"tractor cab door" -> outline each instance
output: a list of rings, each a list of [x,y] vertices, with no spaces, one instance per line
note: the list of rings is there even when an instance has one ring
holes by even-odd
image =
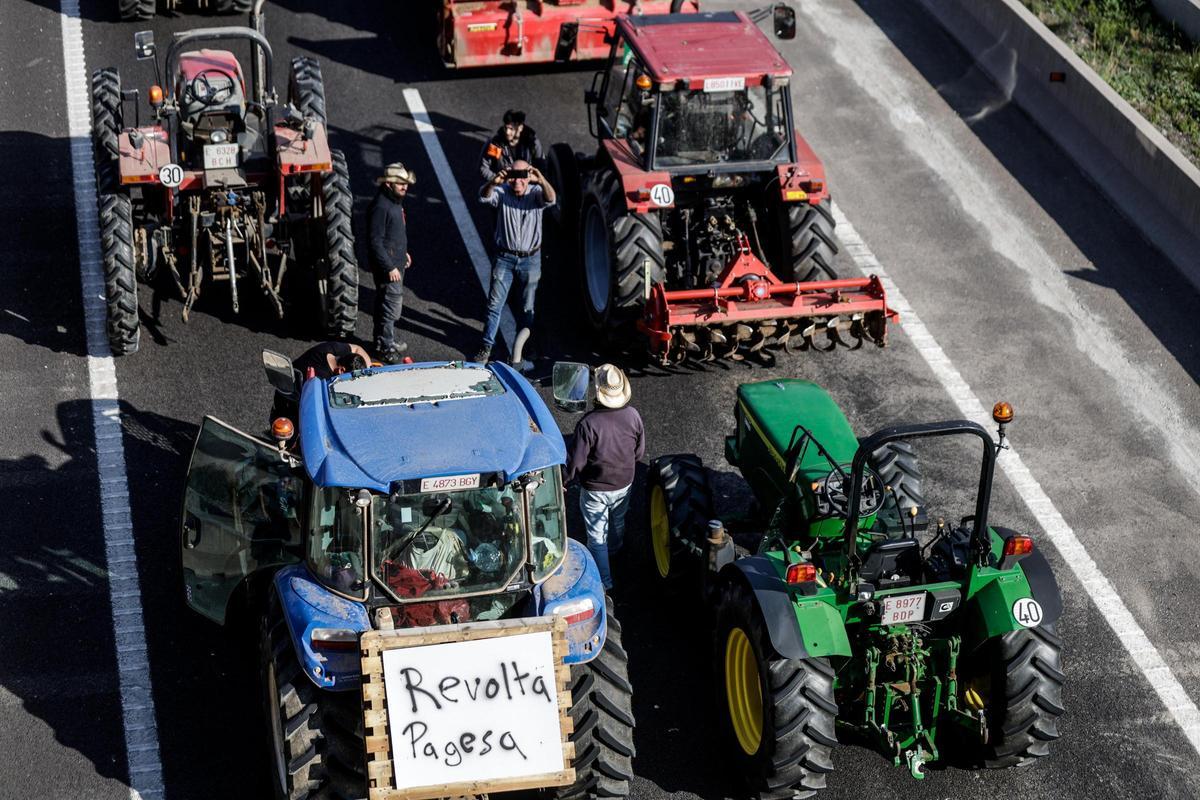
[[[247,576],[268,568],[294,563],[302,558],[302,519],[304,474],[297,460],[281,454],[277,446],[247,435],[214,418],[206,416],[197,439],[189,467],[183,505],[181,542],[186,601],[194,610],[223,625],[230,597]]]
[[[604,76],[599,96],[597,116],[602,138],[613,138],[625,141],[639,158],[644,155],[652,125],[653,95],[651,90],[645,86],[648,76],[641,61],[621,36],[614,45],[607,72]],[[643,86],[638,85],[638,77],[642,78]]]

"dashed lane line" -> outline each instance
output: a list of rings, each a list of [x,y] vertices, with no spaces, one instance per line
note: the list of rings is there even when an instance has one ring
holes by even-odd
[[[468,253],[486,299],[490,291],[491,265],[488,256],[442,148],[419,91],[413,88],[405,88],[402,94],[443,192]],[[515,320],[507,302],[503,308],[499,333],[511,353],[515,332]]]
[[[106,335],[106,306],[92,153],[88,83],[79,0],[61,0],[60,12],[66,98],[87,349],[87,357],[109,591],[131,800],[163,797],[164,792],[159,742],[146,646],[145,627],[133,534],[117,381],[113,362]]]
[[[1058,550],[1064,562],[1092,599],[1120,642],[1177,723],[1194,749],[1200,754],[1200,711],[1138,623],[1113,585],[1100,569],[1012,446],[999,456],[999,464],[1030,511],[1038,520],[1048,538]],[[993,424],[989,413],[839,207],[833,205],[833,211],[839,239],[862,273],[878,275],[887,294],[888,304],[900,314],[900,325],[960,411],[965,417],[987,427]]]

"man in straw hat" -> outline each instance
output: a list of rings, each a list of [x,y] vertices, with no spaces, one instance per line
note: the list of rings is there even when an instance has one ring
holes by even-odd
[[[622,370],[611,364],[603,364],[595,371],[596,407],[582,418],[576,427],[567,462],[566,481],[580,480],[580,506],[587,534],[587,545],[597,564],[605,589],[613,588],[608,554],[620,551],[623,542],[625,514],[637,463],[645,454],[645,435],[643,422],[637,410],[628,405],[631,395],[630,383]]]
[[[403,202],[409,186],[415,183],[415,175],[401,163],[397,162],[386,166],[381,176],[377,179],[380,189],[368,209],[369,261],[376,285],[374,312],[374,345],[378,358],[386,364],[400,363],[407,343],[396,341],[394,328],[400,317],[403,303],[403,282],[406,269],[411,265],[412,259],[408,251],[406,224]]]

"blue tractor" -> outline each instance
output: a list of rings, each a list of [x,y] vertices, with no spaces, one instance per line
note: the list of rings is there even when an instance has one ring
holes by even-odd
[[[263,353],[268,377],[293,417],[274,420],[269,441],[206,416],[190,462],[182,514],[182,559],[186,601],[195,611],[222,625],[247,609],[258,628],[262,690],[273,758],[272,782],[280,799],[367,796],[358,639],[367,630],[559,615],[567,624],[577,782],[550,792],[565,799],[627,796],[634,752],[631,691],[620,629],[587,548],[567,537],[561,467],[565,459],[564,440],[546,404],[528,382],[506,365],[447,362],[374,367],[323,379],[302,379],[282,355]]]

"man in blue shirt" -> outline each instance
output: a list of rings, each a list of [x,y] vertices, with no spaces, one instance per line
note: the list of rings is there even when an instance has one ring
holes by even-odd
[[[540,172],[525,160],[515,161],[511,170],[502,170],[481,188],[479,196],[482,203],[497,208],[495,231],[496,258],[493,267],[482,346],[474,360],[482,364],[489,360],[499,326],[501,314],[514,280],[519,281],[522,294],[522,313],[518,329],[532,329],[536,291],[541,272],[542,216],[544,209],[556,203],[556,192]]]

